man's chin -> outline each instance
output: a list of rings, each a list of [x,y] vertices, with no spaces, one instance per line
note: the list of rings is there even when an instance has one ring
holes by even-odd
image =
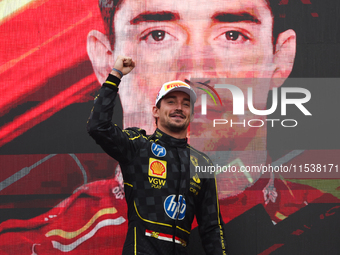
[[[189,124],[183,123],[168,123],[168,127],[170,131],[171,130],[173,132],[179,132],[187,129],[188,125]]]

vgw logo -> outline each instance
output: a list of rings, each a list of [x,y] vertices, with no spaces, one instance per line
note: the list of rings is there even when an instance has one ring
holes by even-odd
[[[284,116],[287,114],[287,105],[291,104],[296,106],[304,115],[312,115],[306,108],[303,104],[307,103],[311,99],[311,95],[310,91],[304,88],[283,87],[281,90],[281,115]],[[223,105],[220,97],[215,88],[226,89],[230,91],[232,95],[233,115],[244,115],[245,113],[244,106],[245,108],[245,97],[241,89],[234,85],[226,84],[217,84],[213,87],[208,85],[204,83],[198,82],[198,83],[207,87],[212,91],[213,91],[219,100],[220,104]],[[247,90],[248,94],[247,103],[249,111],[255,115],[263,116],[273,114],[277,108],[278,104],[278,93],[277,88],[273,88],[272,93],[272,105],[270,109],[262,110],[255,109],[253,102],[253,91],[250,86]],[[198,89],[202,90],[207,93],[207,94],[202,94],[201,97],[201,115],[207,115],[207,95],[208,94],[213,100],[215,105],[217,105],[216,101],[214,97],[211,92],[206,89],[198,87]],[[261,127],[267,122],[271,122],[271,126],[274,127],[274,121],[280,121],[279,119],[267,119],[264,121],[260,119],[250,119],[247,123],[249,127]],[[287,119],[281,121],[282,127],[294,127],[297,125],[297,121],[293,119]],[[214,119],[213,124],[214,128],[218,124],[227,124],[229,120],[223,119]],[[302,94],[305,96],[302,98],[287,98],[287,94],[296,93]],[[241,125],[246,126],[246,120],[242,122],[234,122],[234,125],[238,124]],[[286,125],[285,122],[294,122],[294,125]],[[233,125],[232,120],[230,120],[231,127]]]
[[[182,220],[184,219],[186,210],[186,202],[183,196],[181,195],[179,195],[178,200],[178,202],[176,202],[176,195],[170,195],[165,199],[164,204],[164,208],[166,213],[170,218],[176,220],[174,219]]]

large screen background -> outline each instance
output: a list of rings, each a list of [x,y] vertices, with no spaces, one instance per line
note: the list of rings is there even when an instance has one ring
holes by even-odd
[[[61,251],[71,254],[99,251],[104,254],[120,253],[127,228],[127,215],[121,188],[119,171],[116,161],[107,156],[92,140],[86,132],[86,121],[89,115],[94,97],[100,86],[88,53],[87,37],[90,31],[95,30],[106,33],[97,1],[71,1],[58,0],[14,1],[1,0],[0,5],[0,63],[1,91],[0,110],[0,251],[4,254],[21,254],[25,251],[57,254]],[[273,178],[265,176],[250,185],[236,186],[239,191],[228,197],[229,188],[219,183],[221,212],[225,225],[231,254],[304,254],[307,250],[311,254],[338,254],[340,231],[334,228],[340,221],[339,213],[340,183],[338,176],[334,171],[331,175],[301,175],[297,177],[277,175]],[[311,90],[312,98],[308,108],[313,114],[313,118],[305,119],[295,112],[291,116],[301,119],[298,127],[290,129],[279,127],[268,129],[265,140],[270,160],[278,164],[330,164],[339,165],[339,138],[337,132],[340,126],[337,116],[339,89],[333,85],[338,83],[339,71],[339,5],[337,1],[280,0],[274,3],[282,9],[279,15],[280,26],[293,29],[297,35],[296,54],[290,78],[319,78],[309,86],[301,86]],[[211,64],[211,59],[218,56],[203,54],[209,51],[209,44],[193,49],[188,46],[180,48],[181,57],[176,60],[179,37],[171,42],[172,31],[177,32],[176,27],[171,27],[167,34],[151,34],[152,39],[171,35],[165,45],[167,55],[162,54],[162,48],[147,41],[146,33],[135,46],[135,30],[125,30],[125,24],[121,24],[122,28],[116,31],[116,39],[131,45],[131,50],[127,52],[121,44],[111,45],[114,54],[131,54],[138,62],[133,78],[124,77],[122,86],[130,86],[128,90],[122,90],[123,111],[119,100],[115,112],[115,120],[119,126],[140,126],[150,132],[155,128],[150,110],[160,85],[168,79],[214,78],[215,71],[208,70],[213,66],[217,69],[223,67]],[[201,23],[194,10],[200,11],[199,6],[186,6],[197,27]],[[204,254],[199,244],[190,247],[191,254]],[[135,3],[132,8],[147,10],[148,5],[142,2]],[[197,228],[192,233],[193,244],[198,239]],[[227,57],[232,60],[237,59],[239,53]],[[99,65],[105,76],[108,69]],[[276,200],[269,195],[279,193]],[[326,82],[327,78],[334,78],[332,83]],[[225,7],[222,0],[219,7]],[[149,89],[142,89],[146,83]],[[159,32],[165,27],[157,27]],[[264,187],[268,193],[264,196]]]

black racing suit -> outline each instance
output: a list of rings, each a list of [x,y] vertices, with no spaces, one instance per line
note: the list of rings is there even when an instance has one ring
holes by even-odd
[[[169,254],[187,254],[186,246],[189,239],[192,221],[196,215],[203,246],[207,254],[215,255],[220,254],[226,254],[226,243],[224,237],[223,224],[219,209],[215,177],[203,178],[202,173],[194,174],[195,166],[211,165],[210,159],[188,145],[186,139],[176,139],[157,129],[153,135],[147,136],[144,130],[133,128],[122,130],[116,125],[111,123],[114,105],[120,79],[110,74],[94,101],[94,105],[87,126],[89,133],[107,154],[119,161],[124,179],[125,196],[128,207],[128,231],[122,254],[146,254],[150,255]]]

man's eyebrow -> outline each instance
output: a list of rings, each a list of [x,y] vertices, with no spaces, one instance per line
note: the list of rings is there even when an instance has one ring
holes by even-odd
[[[217,12],[219,13],[215,13],[212,17],[212,20],[216,22],[228,23],[243,22],[249,22],[259,24],[261,24],[261,21],[254,15],[248,12],[231,13],[223,12]]]
[[[130,21],[130,24],[134,25],[138,24],[142,22],[151,22],[170,21],[176,21],[180,19],[180,17],[178,13],[168,11],[154,12],[148,12],[150,11],[141,13],[135,17]]]

